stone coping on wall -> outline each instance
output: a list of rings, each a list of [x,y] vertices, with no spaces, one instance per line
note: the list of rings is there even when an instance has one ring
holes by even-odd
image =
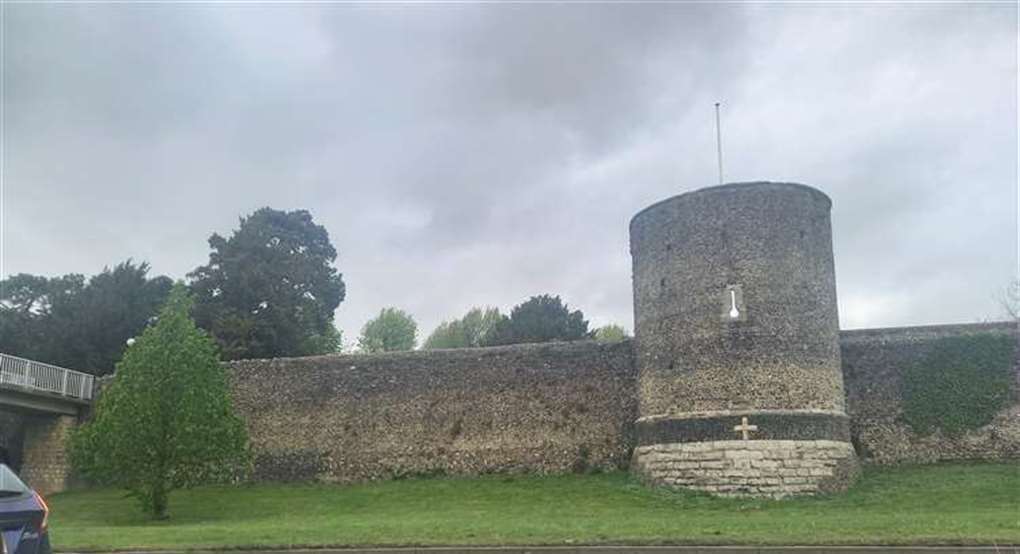
[[[253,358],[224,362],[229,365],[249,363],[305,359],[309,360],[342,358],[354,361],[361,359],[374,361],[389,358],[404,358],[427,357],[438,354],[451,355],[462,357],[478,356],[483,357],[504,353],[518,353],[537,352],[550,349],[590,348],[597,341],[591,340],[528,343],[498,346],[461,348],[453,349],[435,349],[377,353],[341,353],[316,356],[270,358],[262,359]],[[840,344],[879,339],[883,341],[904,340],[916,340],[940,337],[987,332],[1014,333],[1018,332],[1018,322],[1004,321],[1000,322],[947,324],[839,330]],[[705,412],[684,412],[684,417],[710,417],[718,415],[726,415],[730,411],[707,411]],[[634,342],[633,337],[614,343],[596,343],[609,345]],[[803,410],[812,413],[827,413],[827,410]],[[659,417],[678,417],[675,414],[663,416],[646,416],[650,418]],[[788,412],[803,412],[800,410],[784,410]],[[105,380],[113,379],[111,375],[103,378]]]
[[[423,349],[403,351],[370,353],[350,352],[336,353],[313,356],[303,356],[272,358],[248,358],[224,362],[228,365],[249,364],[295,360],[321,361],[326,360],[332,361],[343,359],[355,362],[359,360],[370,361],[374,363],[389,359],[398,360],[412,360],[416,358],[441,357],[469,358],[474,357],[482,358],[501,354],[520,354],[524,355],[553,350],[559,351],[582,350],[586,351],[596,347],[610,348],[633,343],[634,338],[626,338],[618,341],[602,342],[591,339],[571,341],[555,341],[492,346],[439,349]]]
[[[1001,321],[995,322],[924,325],[897,327],[873,328],[840,330],[840,344],[849,344],[879,340],[884,342],[926,340],[948,336],[970,335],[981,333],[999,333],[1003,334],[1018,333],[1018,321]]]

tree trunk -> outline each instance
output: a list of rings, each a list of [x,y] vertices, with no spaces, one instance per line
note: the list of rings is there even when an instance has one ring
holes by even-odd
[[[169,518],[168,511],[168,499],[169,491],[161,484],[153,487],[150,493],[150,508],[153,519],[160,520],[164,520]]]

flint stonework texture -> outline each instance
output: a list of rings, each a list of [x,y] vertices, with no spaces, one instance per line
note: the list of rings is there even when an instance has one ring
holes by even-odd
[[[795,183],[733,183],[689,192],[657,203],[635,215],[630,224],[637,359],[640,372],[639,408],[641,416],[725,410],[782,409],[806,409],[844,411],[844,396],[839,354],[839,335],[828,197],[816,189]],[[730,285],[738,286],[741,294],[740,318],[730,321],[722,315]]]
[[[922,362],[940,338],[988,333],[1018,336],[1016,322],[1003,323],[927,326],[844,331],[842,335],[842,359],[854,440],[861,456],[873,463],[928,463],[953,460],[1003,460],[1020,458],[1020,406],[1014,389],[1014,402],[996,415],[990,424],[955,437],[939,432],[924,436],[915,433],[903,420],[902,384],[904,371],[912,365]]]
[[[639,475],[723,494],[778,496],[827,491],[853,476],[854,468],[835,459],[847,453],[851,434],[863,461],[880,463],[923,462],[958,459],[999,460],[1020,458],[1020,405],[1013,404],[988,427],[956,437],[918,437],[901,420],[900,380],[904,369],[924,356],[934,337],[990,332],[1017,334],[1015,324],[975,324],[929,327],[845,331],[840,334],[850,418],[843,419],[805,410],[761,410],[744,412],[760,429],[745,442],[731,429],[742,419],[737,411],[705,412],[705,418],[647,418],[637,424],[637,374],[633,340],[609,345],[586,342],[372,355],[351,355],[229,362],[236,409],[247,423],[256,457],[256,481],[318,480],[350,482],[424,474],[477,474],[506,471],[553,473],[622,467],[631,459]],[[699,452],[723,455],[709,460],[705,480],[688,483],[690,466],[665,464],[662,452]],[[31,432],[32,452],[42,452],[56,444],[52,434]],[[718,471],[746,470],[740,483],[713,481]],[[763,451],[761,459],[755,454],[724,456],[727,451]],[[764,466],[780,461],[775,467],[741,467],[745,458]],[[777,470],[767,477],[763,470]]]
[[[626,467],[631,453],[636,406],[632,345],[628,341],[612,344],[586,342],[534,344],[478,349],[437,350],[369,355],[344,355],[275,360],[249,360],[230,363],[236,407],[248,425],[255,456],[256,480],[316,480],[346,482],[429,474],[474,475],[495,472],[563,472]]]
[[[636,471],[652,483],[695,488],[715,493],[771,496],[845,489],[856,476],[857,459],[849,439],[840,360],[839,335],[830,218],[831,200],[820,191],[800,184],[759,182],[722,185],[685,193],[650,206],[632,218],[630,228],[633,275],[639,410]],[[694,451],[712,456],[693,466],[685,456]],[[815,470],[816,474],[787,476],[787,472]],[[765,457],[749,466],[746,456]],[[731,440],[741,427],[740,441]]]

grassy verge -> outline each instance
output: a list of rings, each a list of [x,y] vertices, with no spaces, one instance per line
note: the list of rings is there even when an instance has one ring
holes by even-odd
[[[1015,464],[956,465],[868,469],[860,483],[844,495],[778,501],[718,499],[695,494],[648,489],[625,473],[554,476],[493,476],[476,479],[444,478],[395,481],[349,486],[308,484],[202,488],[174,493],[171,499],[171,521],[146,522],[132,500],[117,491],[99,490],[58,494],[50,498],[52,540],[57,550],[234,547],[380,545],[668,544],[1020,544],[1020,472]]]

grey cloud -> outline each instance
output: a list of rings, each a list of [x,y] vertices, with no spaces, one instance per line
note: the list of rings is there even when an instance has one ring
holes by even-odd
[[[6,7],[6,159],[3,272],[90,273],[129,256],[150,261],[155,270],[179,277],[206,260],[208,234],[233,229],[238,217],[260,206],[310,209],[332,234],[349,289],[337,319],[350,337],[383,305],[398,305],[416,314],[424,331],[476,304],[509,307],[532,293],[557,292],[596,321],[632,324],[627,224],[635,211],[665,196],[715,183],[712,103],[723,99],[727,178],[795,180],[817,185],[832,196],[842,325],[856,327],[974,320],[995,315],[994,292],[1016,274],[1016,67],[1015,6],[569,5],[114,5],[13,5]]]

